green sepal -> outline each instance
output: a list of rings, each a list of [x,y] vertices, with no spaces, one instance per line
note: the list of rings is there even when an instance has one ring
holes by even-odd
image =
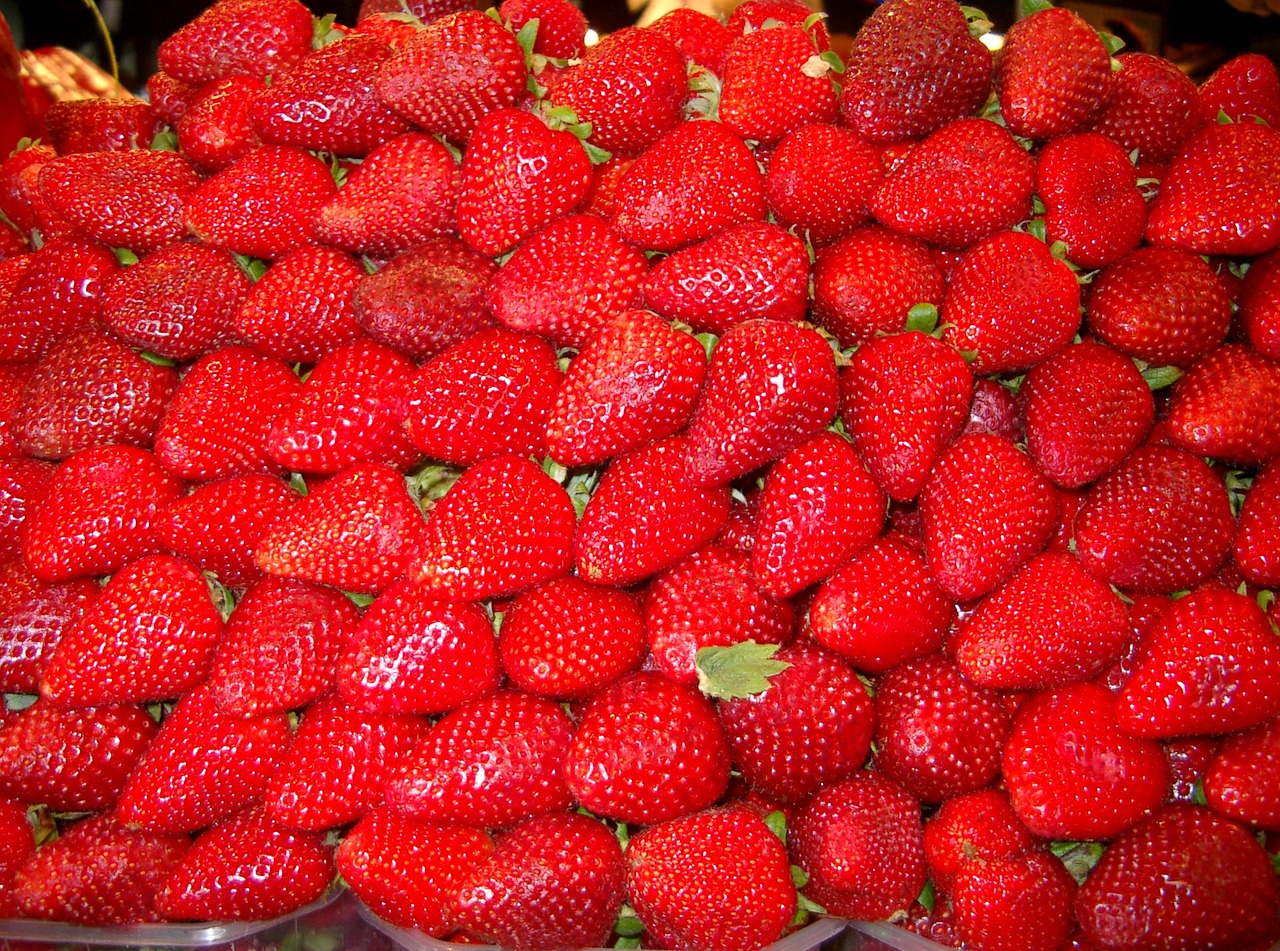
[[[55,816],[46,806],[38,804],[30,806],[27,812],[27,819],[32,828],[34,843],[38,849],[58,837],[59,831]]]
[[[235,608],[237,599],[234,592],[221,583],[213,572],[205,571],[203,575],[209,590],[211,599],[215,607],[218,611],[224,623],[228,620]]]
[[[6,693],[4,696],[4,708],[10,712],[16,712],[25,709],[35,703],[39,696],[34,694],[12,693]]]
[[[1255,600],[1261,610],[1265,613],[1269,613],[1276,601],[1276,596],[1275,592],[1269,589],[1263,589],[1258,592]]]
[[[1120,600],[1125,605],[1131,606],[1135,603],[1132,597],[1122,590],[1114,585],[1110,585],[1110,587],[1113,592]]]
[[[691,62],[688,68],[688,89],[692,95],[687,104],[687,114],[691,118],[700,116],[713,121],[719,121],[719,110],[722,94],[722,84],[720,78],[713,72],[695,63]]]
[[[840,58],[839,54],[832,50],[828,50],[820,54],[820,59],[829,66],[832,71],[839,75],[843,75],[846,70],[845,62]]]
[[[167,704],[164,702],[154,702],[146,705],[145,709],[149,716],[157,722],[161,722],[167,713]]]
[[[149,145],[149,150],[154,151],[175,152],[179,151],[179,145],[175,130],[166,126],[154,135]]]
[[[1216,117],[1216,123],[1220,125],[1234,124],[1235,120],[1222,109],[1220,109]]]
[[[1234,516],[1239,517],[1249,490],[1254,480],[1251,475],[1241,470],[1229,470],[1224,477],[1224,484],[1227,491],[1232,512]],[[1242,589],[1240,593],[1246,593]]]
[[[177,366],[177,361],[155,353],[151,351],[140,351],[138,354],[140,358],[149,363],[156,366],[169,367]]]
[[[1101,858],[1105,850],[1105,843],[1094,841],[1056,841],[1050,844],[1050,850],[1063,864],[1078,884],[1082,883]]]
[[[728,646],[703,647],[696,652],[695,659],[699,688],[705,695],[720,699],[739,699],[757,695],[769,689],[770,678],[790,668],[790,663],[774,659],[780,644],[762,644],[749,640]]]
[[[1049,249],[1051,256],[1069,265],[1074,271],[1079,269],[1069,258],[1070,249],[1067,243],[1061,240],[1055,240],[1050,244]]]
[[[817,916],[824,915],[828,912],[823,906],[819,905],[801,893],[797,895],[797,903],[798,911],[802,910],[811,916]]]
[[[1277,875],[1280,875],[1280,853],[1270,854],[1270,858],[1273,869]]]
[[[936,305],[928,302],[921,302],[912,306],[908,311],[905,330],[919,332],[930,336],[938,328],[939,312]]]
[[[368,607],[377,597],[371,593],[344,591],[341,593],[346,596],[356,607],[362,609]]]
[[[1033,217],[1038,217],[1042,216],[1046,213],[1047,209],[1043,201],[1039,195],[1033,195],[1032,208],[1032,213]]]
[[[1113,57],[1125,47],[1125,41],[1116,35],[1109,32],[1101,30],[1097,32],[1107,49],[1109,54]],[[1122,65],[1113,59],[1113,69],[1117,69]]]
[[[290,474],[289,483],[290,487],[304,497],[310,493],[304,477],[301,472],[294,472]]]
[[[636,938],[645,931],[645,925],[631,906],[624,904],[621,908],[613,932],[625,938]]]
[[[1042,217],[1034,217],[1027,222],[1026,227],[1026,232],[1041,242],[1047,242],[1047,230],[1045,222]]]
[[[787,840],[786,817],[785,813],[781,810],[774,810],[765,816],[764,821],[768,827],[781,842],[785,845]]]
[[[719,337],[712,333],[708,332],[704,332],[693,335],[702,344],[708,361],[711,359],[715,348],[718,343]]]
[[[372,258],[364,254],[361,258],[361,263],[367,276],[376,273],[379,269],[379,264]]]
[[[609,161],[614,156],[611,152],[600,147],[588,141],[583,140],[582,145],[589,159],[593,165],[601,165]],[[590,128],[590,123],[585,124]]]
[[[798,889],[802,889],[809,883],[810,877],[806,871],[798,865],[792,864],[790,867],[790,875],[793,885]]]
[[[976,360],[978,356],[978,351],[974,350],[959,350],[960,355],[964,359],[966,363],[972,365]]]
[[[874,700],[877,690],[876,682],[869,676],[861,672],[855,672],[858,678],[869,698]]]
[[[826,14],[820,11],[809,14],[803,22],[802,27],[807,31],[812,30],[815,26],[826,18]]]
[[[343,38],[347,34],[344,30],[337,28],[336,22],[337,18],[335,14],[328,14],[313,19],[312,50],[319,50]]]
[[[237,264],[246,275],[255,283],[262,278],[268,268],[267,262],[239,253],[234,253],[233,256]]]
[[[40,143],[41,139],[24,136],[18,140],[10,154],[11,156],[26,149],[34,146]]]
[[[1183,375],[1183,371],[1175,366],[1154,367],[1142,364],[1138,369],[1152,391],[1157,391],[1169,387]]]
[[[1019,7],[1020,17],[1025,18],[1037,13],[1053,8],[1053,4],[1047,0],[1020,0]]]
[[[968,24],[968,28],[971,36],[978,37],[990,32],[993,28],[993,24],[989,17],[983,9],[973,6],[962,6],[961,8]]]
[[[484,14],[497,23],[505,27],[506,25],[503,21],[496,5],[483,10]]]
[[[461,467],[445,464],[429,464],[406,478],[406,486],[410,494],[421,506],[425,503],[433,504],[443,498],[465,471]]]
[[[533,67],[534,48],[540,23],[539,18],[533,18],[525,23],[514,35],[523,50],[527,67]]]
[[[933,883],[927,880],[916,900],[920,905],[924,907],[929,914],[933,913],[936,906],[936,895]]]
[[[460,164],[462,160],[462,152],[459,147],[442,134],[437,134],[432,136],[453,156],[454,160]]]
[[[564,485],[566,491],[574,508],[576,517],[580,520],[587,504],[590,500],[599,484],[603,474],[603,470],[598,468],[572,474]]]
[[[115,257],[119,265],[123,267],[128,267],[138,263],[139,259],[136,253],[130,249],[122,247],[112,249]]]
[[[620,847],[625,851],[629,844],[631,836],[628,824],[620,821],[615,823],[615,835]],[[593,814],[581,809],[579,811],[584,813],[589,816],[596,818]]]

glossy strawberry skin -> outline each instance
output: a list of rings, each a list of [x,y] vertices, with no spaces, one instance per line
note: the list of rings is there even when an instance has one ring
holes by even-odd
[[[1273,719],[1250,730],[1228,737],[1213,757],[1203,774],[1203,791],[1207,804],[1220,814],[1253,827],[1275,830],[1280,826],[1280,799],[1277,795],[1276,751],[1280,743],[1280,721]]]
[[[7,693],[37,694],[42,675],[64,632],[79,622],[101,591],[96,579],[84,578],[65,584],[46,585],[33,580],[33,586],[0,611],[0,689]],[[11,592],[17,585],[6,574],[5,583]]]
[[[234,74],[211,80],[195,88],[182,116],[175,124],[179,147],[187,157],[204,171],[214,173],[230,167],[262,144],[262,140],[254,130],[250,115],[254,100],[268,88],[261,79],[242,74]]]
[[[1014,812],[1007,791],[993,786],[952,798],[942,803],[925,824],[923,842],[930,878],[944,894],[951,894],[958,870],[969,862],[1017,855],[1035,848],[1036,840]]]
[[[268,0],[223,0],[162,42],[159,54],[160,66],[166,74],[195,86],[231,73],[247,73],[263,78],[298,61],[311,49],[312,16],[300,2],[277,4]]]
[[[71,99],[51,102],[44,114],[43,123],[49,143],[62,155],[107,151],[118,152],[149,148],[159,129],[158,115],[149,104],[132,97],[92,96],[82,99]]]
[[[775,144],[787,134],[809,123],[833,123],[838,110],[838,94],[829,65],[816,57],[819,52],[807,31],[801,25],[782,25],[770,30],[760,29],[735,39],[727,51],[723,68],[720,120],[741,137],[770,145]]]
[[[1280,454],[1280,424],[1266,408],[1280,402],[1280,363],[1263,356],[1244,344],[1228,344],[1213,351],[1199,361],[1177,382],[1171,393],[1166,421],[1170,440],[1175,445],[1201,456],[1207,456],[1239,466],[1251,467],[1263,465]]]
[[[870,214],[867,203],[874,188],[885,174],[878,152],[854,132],[834,126],[816,123],[800,127],[783,138],[770,159],[766,181],[766,196],[770,210],[781,226],[805,228],[814,243],[830,241],[869,221]]]
[[[1280,583],[1280,520],[1275,516],[1280,507],[1280,464],[1272,463],[1255,476],[1239,516],[1239,528],[1234,545],[1234,561],[1246,579],[1258,585],[1273,587]]]
[[[957,873],[953,894],[957,930],[966,940],[991,951],[1046,951],[1063,946],[1072,929],[1072,902],[1076,893],[1076,883],[1060,860],[1048,852],[1037,851],[1015,856],[970,863]]]
[[[1122,52],[1115,58],[1121,67],[1116,74],[1114,96],[1094,120],[1093,129],[1111,138],[1128,154],[1136,150],[1140,161],[1167,163],[1198,124],[1196,109],[1197,90],[1194,82],[1171,62],[1162,57],[1142,52]]]
[[[1200,86],[1197,93],[1197,110],[1202,126],[1216,123],[1221,113],[1235,121],[1258,121],[1273,127],[1280,123],[1280,81],[1274,64],[1264,56],[1254,53],[1243,53],[1220,65]]]

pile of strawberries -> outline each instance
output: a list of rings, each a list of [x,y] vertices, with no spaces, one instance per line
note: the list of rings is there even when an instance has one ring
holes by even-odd
[[[315,20],[297,0],[222,0],[165,42],[148,101],[100,99],[54,104],[46,142],[24,145],[0,165],[0,835],[0,914],[99,925],[165,920],[271,919],[318,899],[340,878],[378,916],[425,934],[531,950],[613,946],[735,951],[768,945],[815,913],[899,923],[937,941],[983,951],[1258,951],[1280,935],[1280,642],[1280,337],[1280,80],[1261,56],[1235,58],[1198,88],[1165,59],[1117,51],[1071,11],[1032,5],[993,57],[979,15],[951,0],[886,0],[839,58],[822,23],[795,0],[747,0],[726,24],[684,9],[584,48],[585,21],[566,0],[505,0],[494,17],[457,0],[367,0],[355,28]]]

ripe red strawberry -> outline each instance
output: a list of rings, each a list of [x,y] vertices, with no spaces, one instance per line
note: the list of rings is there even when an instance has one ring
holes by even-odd
[[[576,514],[567,492],[528,458],[506,454],[471,466],[429,513],[424,534],[410,565],[409,576],[442,597],[476,600],[520,592],[566,573],[572,565]]]
[[[455,238],[441,235],[399,255],[377,271],[357,283],[353,296],[356,318],[369,336],[418,362],[429,359],[495,322],[486,305],[486,288],[497,269],[491,260],[467,248]]]
[[[1072,903],[1076,893],[1076,883],[1062,862],[1050,853],[1039,851],[969,863],[957,872],[953,894],[956,929],[965,941],[986,951],[1051,951],[1064,947],[1073,925]]]
[[[175,129],[179,146],[186,157],[207,172],[218,172],[231,166],[263,144],[254,129],[250,117],[250,111],[256,98],[268,88],[262,80],[249,75],[232,74],[198,86]]]
[[[411,928],[430,936],[441,937],[454,930],[457,911],[457,894],[463,883],[493,852],[493,842],[487,832],[467,827],[426,822],[401,815],[385,807],[370,812],[346,834],[336,853],[337,867],[344,881],[361,902],[383,919],[398,927]]]
[[[1057,505],[1051,486],[1013,443],[995,436],[975,434],[962,436],[937,460],[920,498],[929,567],[940,587],[957,601],[968,601],[989,593],[1008,579],[1047,543],[1056,521]]]
[[[421,585],[403,581],[391,587],[370,605],[345,647],[338,666],[338,689],[351,704],[372,713],[443,713],[493,691],[499,683],[499,670],[492,625],[486,613],[477,605],[441,599]]]
[[[15,878],[19,869],[34,853],[36,846],[34,831],[28,817],[28,808],[17,800],[5,799],[0,802],[0,914],[7,918],[16,918],[22,914],[14,887]]]
[[[103,246],[77,239],[48,242],[33,253],[7,300],[0,299],[0,354],[4,362],[38,361],[62,338],[101,319],[104,286],[120,269],[112,252]]]
[[[21,556],[21,533],[22,527],[29,515],[46,496],[55,467],[52,463],[15,455],[11,457],[0,458],[0,562],[7,562]]]
[[[844,119],[864,137],[880,142],[894,142],[927,136],[949,122],[974,113],[986,100],[991,89],[992,57],[987,48],[971,35],[963,8],[951,0],[891,0],[873,13],[859,30],[847,59],[848,66],[842,80],[841,109]]]
[[[181,493],[181,483],[162,468],[156,458],[145,450],[127,446],[104,446],[84,450],[66,459],[53,475],[46,498],[24,525],[22,538],[23,558],[38,579],[49,583],[111,573],[140,558],[163,550],[156,528],[161,511]]]
[[[748,807],[730,806],[678,818],[647,829],[630,840],[627,849],[627,895],[650,939],[665,947],[697,947],[716,951],[765,946],[779,939],[795,914],[796,896],[785,846],[760,817]]]
[[[411,132],[389,138],[372,150],[361,164],[351,171],[341,188],[316,214],[316,236],[322,242],[348,252],[390,258],[436,236],[454,231],[462,175],[459,163],[439,140],[423,133]]]
[[[1071,10],[1061,7],[1051,7],[1033,12],[1009,28],[1004,46],[995,61],[994,86],[1004,119],[1013,134],[1041,141],[1080,130],[1104,107],[1113,93],[1114,79],[1109,50],[1093,27]]]
[[[1246,579],[1260,586],[1272,588],[1280,585],[1280,518],[1276,517],[1280,509],[1280,463],[1273,462],[1256,474],[1239,515],[1239,526],[1234,545],[1235,563]]]
[[[403,430],[407,386],[416,366],[393,350],[366,338],[335,348],[320,359],[308,377],[297,400],[273,419],[266,443],[267,453],[288,470],[309,473],[335,473],[361,462],[378,462],[403,471],[421,457]]]
[[[697,9],[685,8],[675,8],[662,15],[645,28],[668,37],[681,52],[687,67],[692,64],[707,70],[717,77],[722,74],[725,54],[734,37],[720,20]]]
[[[1263,947],[1279,933],[1280,888],[1265,850],[1244,829],[1200,806],[1172,805],[1161,811],[1111,844],[1076,895],[1075,914],[1084,935],[1094,946],[1116,951],[1163,951],[1191,947]]]
[[[480,939],[497,945],[543,951],[559,948],[600,947],[607,943],[623,902],[626,866],[617,838],[608,827],[591,817],[570,813],[547,813],[530,819],[496,837],[494,853],[468,876],[459,889],[457,900],[457,923]]]
[[[1151,244],[1201,254],[1252,256],[1263,254],[1280,245],[1280,167],[1280,131],[1250,121],[1207,126],[1189,139],[1169,166],[1158,195],[1150,209],[1145,237]]]
[[[32,144],[24,148],[15,150],[0,162],[0,210],[19,232],[26,236],[39,225],[32,201],[39,197],[36,188],[40,166],[58,157],[58,153],[48,144]],[[26,172],[30,168],[34,168],[34,173]]]
[[[296,0],[278,3],[273,0],[221,0],[162,42],[158,54],[160,68],[169,75],[194,86],[233,73],[249,74],[261,79],[288,69],[310,51],[313,31],[311,13]]]
[[[815,435],[835,418],[839,396],[834,354],[826,340],[814,330],[794,323],[753,319],[733,326],[718,342],[712,356],[705,387],[687,431],[689,441],[688,474],[700,486],[725,483],[779,457]]]
[[[527,73],[524,54],[514,35],[497,21],[473,9],[447,15],[431,23],[396,49],[373,78],[374,90],[385,104],[426,132],[442,134],[458,142],[466,142],[482,117],[498,108],[513,105],[525,86]]]
[[[903,662],[938,651],[954,613],[954,606],[932,578],[921,555],[894,537],[884,537],[861,551],[819,586],[809,606],[808,631],[819,643],[840,653],[857,669],[877,675]]]
[[[1236,299],[1238,321],[1244,330],[1248,340],[1259,353],[1272,359],[1280,359],[1280,253],[1274,252],[1251,263]]]
[[[101,591],[96,579],[85,578],[65,584],[47,585],[35,581],[32,576],[30,588],[15,597],[14,602],[0,611],[0,689],[7,693],[36,694],[45,668],[64,632],[79,622]],[[6,575],[4,583],[9,594],[24,584],[21,580],[14,580]],[[21,560],[11,563],[21,578],[29,575]]]
[[[164,889],[156,898],[156,907],[170,919],[203,921],[270,920],[294,911],[321,897],[332,883],[335,872],[332,847],[325,843],[322,833],[293,831],[273,820],[261,807],[253,807],[229,818],[201,834],[170,875]]]
[[[625,310],[610,319],[584,343],[555,394],[546,427],[546,450],[551,457],[565,466],[590,465],[669,436],[683,427],[691,415],[706,374],[706,353],[696,339],[648,311]]]
[[[642,672],[620,679],[596,695],[583,714],[564,763],[563,774],[573,798],[594,814],[628,823],[653,824],[707,808],[719,800],[728,786],[730,751],[714,707],[695,687],[673,683],[658,673]]]
[[[408,0],[404,4],[398,0],[362,0],[357,13],[357,22],[379,14],[399,13],[407,11],[425,24],[429,24],[451,13],[466,9],[472,9],[469,0]]]
[[[0,364],[0,458],[5,459],[21,455],[13,439],[12,418],[26,383],[34,371],[34,363]]]
[[[405,575],[425,538],[422,515],[398,471],[378,462],[355,464],[325,481],[273,524],[259,543],[255,557],[260,568],[268,574],[331,585],[346,591],[377,593]]]
[[[499,455],[545,455],[548,418],[562,378],[553,346],[541,337],[500,327],[483,329],[430,360],[404,383],[400,421],[387,420],[402,426],[412,444],[432,459],[467,466]]]
[[[1263,612],[1254,601],[1244,595],[1216,587],[1205,587],[1175,602],[1159,619],[1143,642],[1135,668],[1120,693],[1117,713],[1122,729],[1139,736],[1176,737],[1224,734],[1257,726],[1280,712],[1280,642]]]
[[[592,165],[581,143],[571,132],[549,128],[539,116],[510,107],[496,110],[481,119],[468,142],[462,166],[463,177],[457,215],[459,235],[470,248],[488,256],[496,256],[509,251],[534,232],[566,214],[576,211],[586,199],[592,182]]]
[[[1046,208],[1045,223],[1048,243],[1063,242],[1067,247],[1066,257],[1078,265],[1088,268],[1098,268],[1114,263],[1135,248],[1141,240],[1146,221],[1146,203],[1137,184],[1137,172],[1123,148],[1102,134],[1092,132],[1059,137],[1046,144],[1037,158],[1037,191]]]
[[[184,375],[163,416],[155,438],[155,457],[174,475],[190,480],[207,480],[242,474],[278,474],[282,468],[267,455],[267,440],[272,420],[296,399],[303,385],[285,361],[238,345],[220,349],[198,360]]]
[[[273,259],[316,242],[315,216],[337,191],[328,167],[316,156],[293,146],[264,145],[206,180],[187,199],[184,215],[187,229],[202,242],[256,258]],[[280,189],[279,182],[289,181],[290,189]]]
[[[691,121],[677,125],[646,150],[617,185],[613,221],[617,233],[636,247],[669,251],[705,239],[734,225],[765,219],[764,179],[748,146],[719,122]]]
[[[108,151],[148,150],[161,125],[154,109],[148,104],[132,97],[113,97],[94,96],[52,102],[43,116],[43,123],[49,143],[62,155]]]
[[[905,910],[920,892],[926,878],[919,803],[896,782],[872,771],[863,771],[850,778],[822,789],[800,806],[789,822],[788,849],[792,859],[810,878],[805,894],[832,914],[867,920],[881,920],[900,910]]]
[[[208,688],[219,710],[233,717],[250,717],[299,709],[329,693],[335,687],[339,659],[359,620],[359,613],[347,598],[331,589],[297,580],[268,577],[248,589],[227,620],[214,657]]]
[[[1234,57],[1220,66],[1200,85],[1197,95],[1197,113],[1201,125],[1215,124],[1220,114],[1225,114],[1235,122],[1258,121],[1274,128],[1280,124],[1280,77],[1274,64],[1266,56],[1256,53],[1245,53]]]
[[[770,210],[780,225],[805,229],[814,243],[824,243],[839,237],[867,222],[870,217],[867,201],[885,173],[878,151],[854,132],[831,125],[811,124],[799,128],[784,137],[770,159],[766,180],[766,196]]]
[[[1075,520],[1075,536],[1079,558],[1086,569],[1114,586],[1145,593],[1170,593],[1197,585],[1211,577],[1229,552],[1236,529],[1228,495],[1220,479],[1203,461],[1181,450],[1155,445],[1136,449],[1121,465],[1091,488]]]
[[[811,20],[812,12],[802,0],[746,0],[735,8],[726,21],[726,28],[735,36],[778,25],[802,25]],[[824,19],[810,22],[808,27],[818,51],[824,52],[830,48],[830,39]],[[768,24],[771,19],[775,24]]]
[[[1273,719],[1250,730],[1227,738],[1204,772],[1203,790],[1206,803],[1220,814],[1252,826],[1272,830],[1280,829],[1280,776],[1276,773],[1280,760],[1280,720]]]
[[[536,19],[538,23],[533,52],[548,57],[562,59],[573,59],[581,56],[585,48],[584,41],[588,26],[587,21],[581,10],[566,0],[503,0],[499,7],[500,16],[517,32],[530,21]]]
[[[872,194],[870,209],[875,218],[894,231],[949,248],[963,248],[988,235],[1013,227],[1030,216],[1036,163],[1005,128],[985,119],[960,119],[945,126],[912,149]]]
[[[795,615],[790,603],[763,592],[751,570],[748,554],[708,544],[655,577],[648,585],[644,599],[644,627],[654,666],[671,680],[692,685],[700,680],[695,655],[703,647],[732,645],[747,641],[782,645],[790,639]]]
[[[722,72],[722,92],[719,108],[720,119],[736,135],[766,145],[776,144],[786,135],[809,123],[833,123],[838,111],[838,94],[831,65],[822,59],[808,31],[798,24],[780,24],[768,29],[757,29],[736,38],[727,51]]]
[[[40,699],[0,724],[0,792],[27,804],[42,804],[58,812],[85,812],[109,809],[115,805],[129,776],[157,734],[156,722],[143,708],[129,705],[114,705],[85,709],[63,710],[46,700]]]
[[[288,752],[263,796],[268,815],[289,828],[318,831],[351,824],[384,802],[384,787],[393,771],[428,730],[427,719],[410,715],[380,715],[359,711],[334,692],[306,708]]]
[[[16,872],[12,893],[24,917],[101,927],[165,921],[154,903],[158,893],[191,844],[185,836],[163,835],[129,828],[108,812],[79,821],[33,854]]]
[[[644,302],[666,318],[691,325],[696,332],[725,333],[729,328],[747,320],[766,319],[797,321],[804,319],[808,295],[809,257],[802,241],[776,224],[753,222],[728,229],[700,243],[678,250],[655,266],[644,283]]]
[[[219,711],[210,688],[200,687],[186,694],[167,716],[142,759],[132,771],[119,796],[116,815],[129,826],[160,833],[191,833],[224,819],[260,799],[284,757],[292,737],[288,717],[283,713],[246,719],[229,717]]]
[[[924,826],[923,843],[930,879],[941,892],[951,895],[957,872],[968,863],[1015,856],[1035,848],[1036,840],[1013,811],[1007,792],[999,787],[989,787],[949,799],[941,804]]]
[[[605,220],[589,215],[565,215],[539,231],[523,243],[489,283],[487,301],[494,318],[511,329],[538,333],[557,345],[579,348],[613,315],[640,304],[641,289],[648,267],[645,254],[621,240]]]
[[[1174,64],[1163,57],[1141,52],[1125,52],[1116,57],[1121,67],[1114,77],[1114,93],[1110,101],[1095,118],[1092,128],[1114,140],[1127,155],[1136,151],[1140,162],[1167,163],[1199,124],[1196,112],[1197,91],[1194,82]]]
[[[193,360],[231,342],[233,318],[253,284],[249,277],[228,251],[203,245],[183,243],[166,247],[114,275],[105,285],[102,306],[104,323],[127,345],[179,361]]]
[[[1193,453],[1248,467],[1263,465],[1280,454],[1280,421],[1270,409],[1280,404],[1280,363],[1263,356],[1244,344],[1227,344],[1213,351],[1196,363],[1175,385],[1170,395],[1166,425],[1170,442]]]
[[[222,631],[222,619],[211,599],[207,582],[193,566],[169,555],[154,555],[135,562],[115,573],[103,592],[78,623],[64,632],[41,680],[41,694],[62,707],[92,707],[106,704],[157,701],[178,697],[207,678],[212,668],[214,651]]]
[[[1120,351],[1153,364],[1187,366],[1222,342],[1230,324],[1230,299],[1208,265],[1196,255],[1183,251],[1143,246],[1102,271],[1094,281],[1086,305],[1088,330]]]
[[[443,716],[401,760],[386,781],[387,803],[401,813],[423,819],[480,827],[505,828],[541,813],[567,810],[573,802],[562,774],[562,765],[573,737],[573,723],[555,701],[514,691],[498,691],[465,704]]]

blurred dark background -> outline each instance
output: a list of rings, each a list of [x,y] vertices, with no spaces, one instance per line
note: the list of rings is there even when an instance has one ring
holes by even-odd
[[[1280,62],[1280,15],[1263,16],[1235,9],[1231,3],[1265,9],[1268,2],[1280,9],[1280,0],[1087,0],[1058,0],[1098,22],[1099,15],[1107,27],[1129,41],[1129,49],[1144,45],[1148,52],[1160,52],[1181,64],[1194,78],[1201,79],[1226,58],[1244,51],[1261,52]],[[210,0],[98,0],[112,32],[126,86],[137,90],[155,68],[155,53],[158,43],[209,5]],[[91,14],[82,0],[0,0],[0,10],[8,19],[20,46],[35,48],[52,45],[66,46],[105,66],[105,59]],[[626,0],[577,0],[594,28],[602,34],[633,23],[635,17]],[[852,34],[875,7],[870,0],[825,0],[831,32]],[[341,23],[354,23],[360,0],[304,0],[315,13],[336,13]],[[999,31],[1007,27],[1013,16],[1015,0],[976,4],[986,10]],[[735,0],[720,0],[730,6]]]

